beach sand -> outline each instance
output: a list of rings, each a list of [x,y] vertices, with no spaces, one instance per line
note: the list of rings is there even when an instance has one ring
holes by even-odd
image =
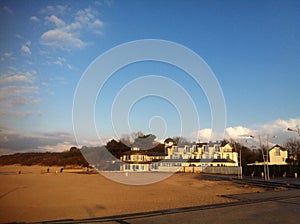
[[[65,219],[76,219],[97,217],[156,210],[228,202],[233,200],[218,195],[263,191],[262,189],[254,187],[245,187],[225,181],[216,181],[202,180],[198,178],[200,174],[186,174],[178,173],[163,181],[148,185],[134,186],[117,183],[110,180],[97,173],[93,174],[75,173],[65,169],[63,173],[57,173],[54,171],[59,171],[60,167],[50,167],[50,172],[46,173],[47,167],[35,166],[0,166],[0,222],[26,222]],[[21,170],[21,174],[17,173]]]

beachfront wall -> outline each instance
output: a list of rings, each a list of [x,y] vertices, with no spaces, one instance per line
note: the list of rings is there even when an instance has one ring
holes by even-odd
[[[181,167],[178,172],[189,173],[199,173],[214,174],[218,174],[233,175],[237,175],[238,173],[238,167],[220,167],[212,166],[214,167],[209,166],[207,167]]]
[[[120,170],[126,172],[135,171],[139,172],[143,172],[150,171],[151,170],[150,165],[151,164],[123,164],[120,166]]]
[[[233,175],[237,175],[238,173],[238,168],[236,165],[235,167],[231,166],[207,166],[203,164],[202,165],[204,166],[162,166],[162,165],[158,163],[155,163],[151,164],[123,164],[121,167],[120,171],[129,172],[148,172],[146,171],[155,172],[172,172],[193,173],[199,173],[216,174]]]
[[[218,174],[233,175],[237,175],[238,173],[238,167],[206,167],[203,171],[203,173],[214,174]]]

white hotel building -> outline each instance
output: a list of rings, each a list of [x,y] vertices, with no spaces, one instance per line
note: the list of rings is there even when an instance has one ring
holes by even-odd
[[[170,138],[165,140],[165,152],[156,152],[148,150],[139,150],[139,148],[133,147],[130,151],[126,152],[121,156],[120,160],[124,162],[121,166],[121,171],[171,171],[173,172],[180,169],[182,167],[188,167],[192,166],[196,167],[219,166],[238,166],[238,153],[233,151],[233,149],[230,144],[225,141],[221,141],[205,143],[199,143],[192,145],[186,145],[180,146],[176,145],[174,141]]]

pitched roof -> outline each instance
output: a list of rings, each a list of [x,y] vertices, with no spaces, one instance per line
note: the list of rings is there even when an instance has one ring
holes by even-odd
[[[281,146],[277,144],[275,145],[268,150],[270,151],[275,148],[280,148],[280,150],[284,151],[288,150],[286,149]]]
[[[175,143],[175,142],[172,138],[169,138],[165,139],[164,143],[168,143],[171,142]]]
[[[157,151],[143,150],[140,150],[136,151],[127,151],[122,153],[122,155],[141,155],[156,156],[166,156],[166,154],[165,153],[161,151]]]
[[[224,147],[226,145],[230,143],[225,140],[222,140],[221,143],[221,147]]]

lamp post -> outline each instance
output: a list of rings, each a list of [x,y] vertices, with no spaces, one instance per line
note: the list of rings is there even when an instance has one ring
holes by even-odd
[[[268,134],[267,136],[267,166],[266,164],[267,168],[267,180],[269,181],[270,180],[269,167],[268,168],[269,160],[268,162],[269,158],[269,145],[268,147],[269,141],[269,137],[270,137]],[[272,137],[270,138],[275,138],[278,136],[270,136]]]
[[[260,135],[258,136],[260,147],[262,152],[264,167],[264,179],[267,181],[271,180],[270,179],[268,162],[269,158],[268,153],[269,155],[269,150],[268,145],[270,136],[268,134],[267,137],[267,150],[266,154],[265,154],[263,145],[261,140],[261,136]],[[251,138],[255,138],[255,136],[251,135],[250,136]],[[272,138],[276,138],[278,136],[272,136]]]
[[[236,145],[238,142],[240,145],[241,147],[240,146],[239,153],[239,159],[238,164],[239,162],[238,171],[238,177],[239,179],[243,179],[243,175],[242,160],[242,151],[241,149],[242,145],[244,144],[242,144],[237,141],[234,141],[235,149],[237,148]],[[241,138],[250,137],[247,135],[239,135],[236,137]]]
[[[265,155],[263,146],[261,142],[261,138],[262,137],[258,136],[260,147],[260,148],[262,152],[263,159],[264,171],[264,179],[267,180],[266,174],[267,172],[266,173],[267,167],[266,169]],[[254,139],[255,138],[252,134],[250,137]]]
[[[300,137],[300,130],[298,125],[297,124],[296,129],[293,129],[289,128],[286,130],[296,132]]]
[[[241,155],[241,148],[240,146],[239,152],[238,167],[238,178],[240,179],[244,178],[242,176],[242,170]],[[237,148],[237,143],[234,139],[234,145],[236,151]]]

